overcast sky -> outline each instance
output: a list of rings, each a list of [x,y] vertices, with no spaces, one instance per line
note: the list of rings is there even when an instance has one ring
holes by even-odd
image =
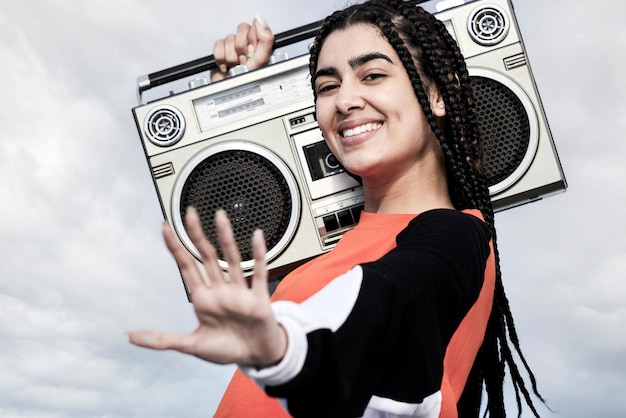
[[[346,2],[339,0],[296,2],[292,0],[234,1],[29,0],[0,2],[0,417],[211,417],[233,368],[215,366],[173,352],[155,353],[128,345],[123,333],[141,327],[183,332],[196,326],[177,270],[160,239],[161,213],[132,116],[137,77],[210,54],[214,40],[234,30],[240,20],[250,21],[260,11],[277,33],[318,20]],[[558,417],[575,418],[626,416],[626,224],[622,215],[626,173],[626,34],[624,1],[514,0],[519,24],[569,186],[568,192],[496,215],[504,280],[526,356],[535,370],[541,391]]]

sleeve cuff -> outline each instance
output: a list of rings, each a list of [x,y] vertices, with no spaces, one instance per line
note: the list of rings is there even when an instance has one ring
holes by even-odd
[[[261,369],[250,367],[239,366],[243,373],[249,377],[255,380],[258,385],[263,386],[277,386],[288,382],[294,378],[303,368],[308,348],[308,344],[306,335],[302,327],[292,316],[286,313],[293,310],[296,305],[292,302],[281,301],[272,303],[274,314],[277,321],[285,330],[287,337],[287,349],[284,357],[277,365]]]

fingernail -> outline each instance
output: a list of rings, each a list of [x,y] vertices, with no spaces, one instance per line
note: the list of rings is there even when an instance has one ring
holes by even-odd
[[[267,26],[267,24],[265,20],[261,14],[260,12],[258,13],[257,13],[255,18],[259,25],[263,26]]]
[[[259,229],[255,229],[253,232],[253,238],[256,237],[263,238],[264,236],[263,230]]]
[[[197,215],[198,213],[194,206],[188,206],[186,209],[186,213],[184,214],[188,215],[192,213],[196,214]]]
[[[225,64],[221,64],[220,66],[219,64],[219,69],[221,73],[226,73],[227,71],[227,66]]]
[[[218,216],[222,216],[227,217],[227,215],[226,211],[222,209],[218,209],[215,214],[216,218]]]
[[[254,56],[254,46],[251,44],[249,44],[247,48],[247,58],[253,58]]]

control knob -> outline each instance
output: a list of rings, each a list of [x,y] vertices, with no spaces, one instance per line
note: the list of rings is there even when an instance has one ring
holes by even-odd
[[[248,72],[248,69],[246,65],[241,64],[233,67],[232,67],[228,70],[229,76],[233,77]]]
[[[276,51],[271,55],[270,60],[270,65],[285,61],[289,59],[288,52]]]

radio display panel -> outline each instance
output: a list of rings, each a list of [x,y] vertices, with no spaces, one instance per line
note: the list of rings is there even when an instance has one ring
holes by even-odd
[[[193,105],[200,129],[203,132],[221,125],[249,117],[254,114],[260,113],[292,103],[299,100],[313,99],[308,68],[302,67],[294,70],[253,82],[222,92],[206,96],[193,100]]]

